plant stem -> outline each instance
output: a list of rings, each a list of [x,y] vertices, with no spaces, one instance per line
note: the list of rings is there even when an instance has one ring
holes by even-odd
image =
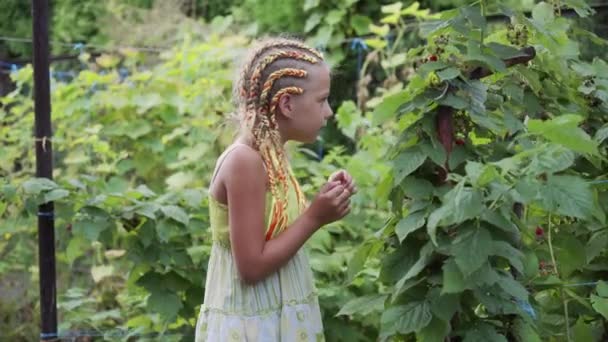
[[[486,16],[486,0],[480,0],[481,14],[485,19]],[[480,49],[483,49],[484,35],[484,29],[482,26],[481,30],[480,45]]]
[[[548,229],[547,227],[548,233],[548,242],[551,259],[553,266],[554,272],[559,279],[559,275],[557,267],[556,261],[552,244],[552,226],[551,221],[552,215],[550,212],[548,220]]]
[[[560,278],[557,267],[556,261],[552,244],[552,215],[550,212],[548,219],[548,224],[547,228],[548,232],[548,241],[549,249],[554,271],[557,277]],[[560,288],[560,293],[563,303],[565,320],[567,341],[571,341],[570,336],[569,318],[567,301],[564,293],[563,288]]]

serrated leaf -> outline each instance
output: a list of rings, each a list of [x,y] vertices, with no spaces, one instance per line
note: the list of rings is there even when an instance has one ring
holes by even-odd
[[[189,218],[187,213],[181,208],[174,205],[169,205],[161,207],[161,211],[165,214],[164,215],[170,218],[187,226],[189,222]]]
[[[480,191],[477,189],[466,187],[461,183],[447,193],[444,197],[443,205],[432,213],[429,217],[427,225],[430,229],[434,229],[439,226],[447,226],[460,223],[478,216],[483,212],[483,197]]]
[[[487,260],[492,251],[492,240],[489,232],[483,228],[477,228],[473,232],[453,246],[452,248],[456,263],[465,277],[471,274],[481,267]]]
[[[528,121],[528,129],[531,133],[540,135],[552,142],[559,144],[579,153],[585,153],[593,155],[598,155],[598,150],[597,143],[584,131],[577,125],[584,119],[580,116],[572,114],[564,114],[550,120],[545,121],[533,119]]]
[[[527,290],[509,274],[505,273],[499,278],[498,285],[507,293],[517,299],[523,300],[527,300],[528,296]]]
[[[397,110],[402,104],[412,99],[412,94],[403,90],[402,92],[385,97],[382,101],[374,110],[372,114],[372,121],[373,125],[379,125],[385,122],[393,116],[396,116]]]
[[[543,27],[548,24],[554,22],[554,12],[553,7],[549,4],[545,2],[542,2],[533,7],[532,13],[532,17],[536,23]]]
[[[542,342],[538,334],[530,324],[519,318],[517,320],[516,318],[513,330],[518,342]]]
[[[388,296],[389,295],[373,294],[353,299],[346,303],[336,315],[336,316],[345,315],[351,315],[355,314],[362,315],[368,315],[374,312],[378,312],[384,310],[384,304]]]
[[[382,314],[381,321],[382,330],[384,334],[392,334],[397,332],[405,334],[421,330],[431,322],[432,316],[428,302],[424,301],[420,301],[397,306],[389,308]]]
[[[305,24],[304,31],[307,33],[311,31],[320,23],[322,18],[322,14],[320,13],[314,13],[308,17]]]
[[[406,195],[410,198],[415,199],[425,199],[430,198],[433,194],[434,188],[431,182],[425,179],[408,176],[401,183],[401,187]]]
[[[395,292],[400,292],[406,281],[415,277],[424,269],[430,260],[433,253],[433,246],[431,243],[427,243],[420,251],[420,255],[417,261],[409,268],[407,272],[399,281],[395,286]]]
[[[58,200],[64,198],[68,197],[70,193],[68,190],[62,189],[54,189],[44,194],[44,203],[46,203]]]
[[[394,174],[394,185],[399,185],[403,180],[406,177],[419,168],[423,164],[426,159],[426,155],[419,146],[414,146],[401,152],[393,162]]]
[[[588,182],[577,176],[562,175],[556,176],[549,176],[545,186],[539,188],[541,204],[546,210],[558,213],[564,215],[584,219],[592,217],[594,207],[594,194]]]
[[[348,262],[347,272],[346,283],[351,283],[356,276],[363,267],[369,256],[374,254],[382,247],[382,243],[379,239],[375,241],[370,243],[364,243],[362,246],[358,247],[352,258]]]
[[[111,265],[101,265],[97,266],[93,266],[91,269],[91,274],[93,279],[95,283],[99,283],[102,279],[113,275],[114,273],[114,267]]]
[[[418,342],[444,342],[450,331],[450,324],[447,322],[436,317],[433,317],[430,323],[424,328],[416,333],[416,337]]]
[[[507,342],[507,339],[502,335],[498,333],[494,327],[486,323],[482,323],[468,330],[464,338],[463,342]]]
[[[594,233],[588,241],[585,248],[586,258],[586,262],[589,263],[603,252],[607,250],[608,244],[608,231],[599,231],[601,232]]]
[[[30,179],[23,182],[22,186],[26,194],[31,195],[37,195],[43,191],[55,189],[59,186],[56,183],[46,178],[33,178],[35,179]]]
[[[590,297],[591,303],[592,303],[592,307],[606,319],[608,320],[608,298],[605,298],[597,296],[592,294]]]
[[[434,315],[441,319],[445,321],[450,321],[455,313],[460,310],[460,295],[456,294],[445,294],[441,295],[438,295],[431,297],[431,310]]]
[[[456,293],[463,292],[466,288],[466,286],[463,275],[457,266],[454,259],[450,258],[443,266],[443,278],[441,294]]]
[[[72,265],[75,259],[83,255],[87,250],[90,245],[90,243],[86,240],[81,237],[76,236],[71,238],[66,249],[66,258],[69,264]]]
[[[524,269],[522,260],[524,256],[523,253],[516,249],[508,243],[503,241],[493,241],[492,250],[491,255],[499,256],[507,259],[509,262],[518,272],[522,273]]]
[[[155,226],[158,238],[162,242],[166,243],[172,238],[183,234],[183,228],[175,221],[170,220],[166,219],[161,219],[163,220],[158,221]]]
[[[398,236],[400,243],[411,233],[420,228],[424,226],[426,218],[426,213],[422,211],[418,211],[410,214],[405,217],[398,222],[395,228],[395,232]]]
[[[179,297],[174,293],[166,291],[155,291],[150,294],[147,300],[147,306],[148,310],[155,313],[159,313],[166,321],[173,321],[177,315],[177,314],[183,305]]]
[[[596,286],[596,290],[598,294],[598,295],[603,297],[608,298],[608,283],[605,282],[605,281],[599,280]]]
[[[442,81],[454,79],[460,75],[460,71],[458,68],[450,67],[443,70],[437,72],[437,75]]]
[[[96,241],[98,238],[100,233],[110,227],[112,223],[107,220],[110,218],[88,217],[87,218],[77,219],[73,224],[73,233],[83,236],[90,241]]]

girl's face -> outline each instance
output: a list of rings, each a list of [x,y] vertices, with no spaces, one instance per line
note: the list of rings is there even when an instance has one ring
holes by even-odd
[[[284,95],[279,102],[279,107],[283,115],[279,115],[280,121],[281,132],[285,140],[295,140],[300,142],[309,143],[315,142],[320,132],[321,128],[325,126],[326,122],[333,114],[328,102],[328,98],[330,90],[330,68],[324,63],[307,67],[308,75],[303,85],[304,93],[300,95]]]

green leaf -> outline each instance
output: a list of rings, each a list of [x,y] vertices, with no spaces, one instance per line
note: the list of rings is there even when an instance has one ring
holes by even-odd
[[[536,23],[543,27],[553,22],[554,20],[554,14],[553,7],[549,4],[545,2],[541,2],[536,5],[533,9],[532,13],[532,17]]]
[[[496,332],[495,328],[490,325],[485,323],[481,323],[468,330],[463,341],[464,342],[507,342],[507,339],[502,335]]]
[[[461,272],[457,266],[454,258],[450,258],[443,266],[443,278],[441,294],[454,293],[458,293],[463,292],[466,288],[465,280]]]
[[[362,117],[361,113],[353,101],[345,101],[339,108],[335,116],[339,127],[346,136],[352,139],[355,139],[356,130],[360,125]]]
[[[150,294],[147,300],[147,307],[151,312],[158,313],[167,321],[173,321],[177,316],[177,314],[183,305],[179,297],[174,293],[166,291],[155,291]]]
[[[417,341],[422,342],[444,342],[450,331],[450,324],[443,320],[436,317],[433,317],[430,323],[424,328],[416,333]]]
[[[592,217],[594,206],[594,194],[588,182],[578,176],[562,175],[557,176],[549,176],[545,186],[539,188],[541,203],[544,208],[549,211],[556,212],[563,215],[584,219]]]
[[[417,178],[413,176],[407,176],[401,183],[401,187],[406,195],[410,198],[415,199],[427,199],[432,197],[434,189],[432,183],[425,179]]]
[[[33,178],[35,179],[30,179],[23,182],[22,186],[26,194],[31,195],[37,195],[44,191],[50,190],[58,188],[58,185],[54,182],[46,178]]]
[[[539,272],[539,260],[535,252],[532,251],[528,251],[524,253],[524,275],[528,278],[534,278]]]
[[[518,250],[513,247],[508,243],[503,241],[493,241],[492,250],[491,255],[499,256],[507,259],[511,265],[519,272],[522,273],[524,269],[522,260],[524,256],[522,252]]]
[[[320,2],[320,0],[305,0],[303,5],[303,9],[304,11],[308,11],[319,6]]]
[[[491,50],[486,48],[480,49],[479,43],[471,39],[468,43],[467,55],[465,56],[465,60],[470,61],[478,61],[483,63],[487,65],[491,70],[501,72],[503,72],[507,69],[503,61],[497,57],[491,54]]]
[[[502,276],[500,276],[500,280],[498,281],[498,285],[507,293],[517,299],[523,300],[527,300],[528,296],[527,290],[508,273],[504,272]]]
[[[501,229],[506,232],[513,233],[517,232],[517,228],[513,222],[511,222],[507,215],[509,215],[495,210],[486,209],[482,214],[481,219],[483,221],[490,223],[496,227]]]
[[[46,203],[68,197],[70,193],[68,190],[62,189],[54,189],[44,194],[44,203]]]
[[[96,266],[91,267],[91,274],[93,279],[95,283],[98,283],[104,278],[112,276],[114,273],[114,267],[111,265],[100,265]]]
[[[574,341],[598,341],[593,335],[592,330],[592,325],[585,323],[584,317],[580,316],[577,321],[573,328],[573,333]],[[539,339],[534,341],[541,341]]]
[[[463,183],[459,183],[456,187],[447,193],[444,197],[443,205],[432,213],[429,217],[427,225],[430,229],[434,229],[438,226],[447,226],[464,222],[465,221],[480,216],[484,208],[482,203],[483,197],[480,191],[477,189],[465,187]]]
[[[321,13],[314,13],[308,17],[305,24],[304,31],[307,33],[313,30],[321,21],[322,17],[323,17]]]
[[[369,256],[375,254],[378,250],[382,248],[382,242],[379,240],[375,240],[372,242],[368,242],[358,247],[354,255],[349,261],[347,271],[346,283],[351,283],[358,273],[363,267]]]
[[[533,119],[528,121],[528,129],[530,133],[541,135],[549,141],[559,144],[579,153],[585,153],[593,155],[598,155],[598,150],[597,143],[585,132],[577,125],[584,119],[580,116],[572,114],[564,114],[550,120],[545,121]]]
[[[183,227],[172,220],[164,219],[159,221],[158,221],[155,228],[158,236],[158,239],[162,242],[166,243],[172,238],[183,234]]]
[[[460,71],[458,68],[450,67],[443,70],[437,72],[437,75],[442,81],[454,79],[460,75]]]
[[[426,266],[430,260],[434,250],[432,243],[427,243],[420,251],[420,256],[418,260],[409,268],[407,272],[399,281],[395,286],[395,292],[399,293],[406,282],[407,281],[417,276]]]
[[[483,29],[486,27],[486,20],[484,16],[483,16],[481,12],[480,7],[476,6],[467,6],[461,8],[461,11],[464,15],[476,28],[480,28]]]
[[[448,106],[458,110],[468,108],[469,104],[467,100],[459,96],[449,93],[448,95],[442,98],[437,103],[444,106]]]
[[[516,337],[518,342],[542,342],[538,334],[530,324],[519,318],[516,318],[514,326],[512,330]]]
[[[584,246],[576,237],[567,235],[557,239],[553,242],[558,269],[562,277],[567,277],[575,271],[583,267],[586,263],[586,257],[584,251]]]
[[[416,145],[405,150],[400,153],[393,162],[394,173],[394,186],[399,185],[403,180],[406,177],[419,168],[423,164],[426,159],[427,155],[422,151],[420,147]]]
[[[161,207],[161,211],[165,214],[164,215],[170,218],[187,226],[189,222],[189,218],[187,213],[182,209],[181,208],[174,205],[169,205]]]
[[[454,254],[456,263],[462,272],[464,276],[468,276],[477,270],[486,262],[489,255],[491,255],[493,242],[489,232],[483,228],[476,228],[473,232],[468,234],[458,242],[452,246],[453,256]]]
[[[441,295],[436,295],[431,298],[431,310],[434,315],[442,320],[449,322],[452,318],[454,314],[460,310],[460,296],[456,294],[445,294]]]
[[[370,18],[362,15],[356,14],[351,17],[351,25],[355,31],[357,35],[361,36],[362,35],[368,34],[370,32],[369,27],[369,26],[372,22]]]
[[[73,236],[69,241],[68,245],[66,249],[66,258],[68,262],[71,266],[76,259],[84,254],[90,246],[90,242],[78,236]]]
[[[332,26],[335,25],[340,22],[343,17],[346,11],[342,10],[330,10],[325,17],[325,21],[328,25]]]
[[[98,238],[100,233],[107,229],[112,225],[108,218],[106,219],[98,217],[86,217],[84,218],[80,218],[74,221],[73,226],[73,230],[75,234],[80,235],[84,237],[90,241],[96,241]]]
[[[605,282],[605,281],[599,280],[596,286],[596,290],[598,294],[598,295],[603,297],[608,298],[608,283]]]
[[[402,91],[401,92],[385,97],[382,101],[374,110],[372,114],[372,121],[373,125],[380,125],[385,122],[393,116],[396,115],[397,109],[404,103],[408,101],[412,98],[412,94],[410,92]]]
[[[529,165],[530,174],[535,176],[544,173],[557,173],[570,167],[575,162],[575,153],[559,145],[551,145],[533,155]]]
[[[392,307],[382,313],[381,322],[382,330],[384,334],[392,334],[398,332],[404,334],[419,331],[428,325],[432,319],[429,303],[425,301],[420,301]]]
[[[343,306],[336,316],[345,315],[352,316],[353,314],[364,315],[362,316],[368,315],[375,312],[381,312],[384,308],[384,304],[388,296],[389,295],[373,294],[352,299]]]
[[[594,259],[600,255],[607,250],[608,244],[608,231],[604,230],[593,234],[587,243],[585,248],[586,256],[586,262],[589,263]]]
[[[608,320],[608,298],[605,298],[597,296],[592,294],[590,297],[591,303],[592,303],[592,307],[606,319]]]
[[[424,226],[425,222],[426,213],[422,211],[418,211],[408,215],[397,223],[395,231],[401,243],[409,234],[418,229]]]
[[[411,244],[407,244],[404,246],[399,246],[399,248],[387,254],[382,260],[382,262],[379,279],[388,283],[397,283],[409,269],[415,264],[419,257],[417,248],[412,248]]]
[[[594,140],[599,144],[601,144],[604,140],[608,139],[608,124],[605,124],[604,126],[597,131],[594,137]]]

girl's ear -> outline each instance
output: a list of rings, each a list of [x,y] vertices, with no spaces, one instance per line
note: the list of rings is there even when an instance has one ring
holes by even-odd
[[[280,97],[278,105],[279,108],[281,113],[285,116],[289,118],[291,118],[293,113],[293,107],[294,105],[292,96],[289,94],[285,94]]]

